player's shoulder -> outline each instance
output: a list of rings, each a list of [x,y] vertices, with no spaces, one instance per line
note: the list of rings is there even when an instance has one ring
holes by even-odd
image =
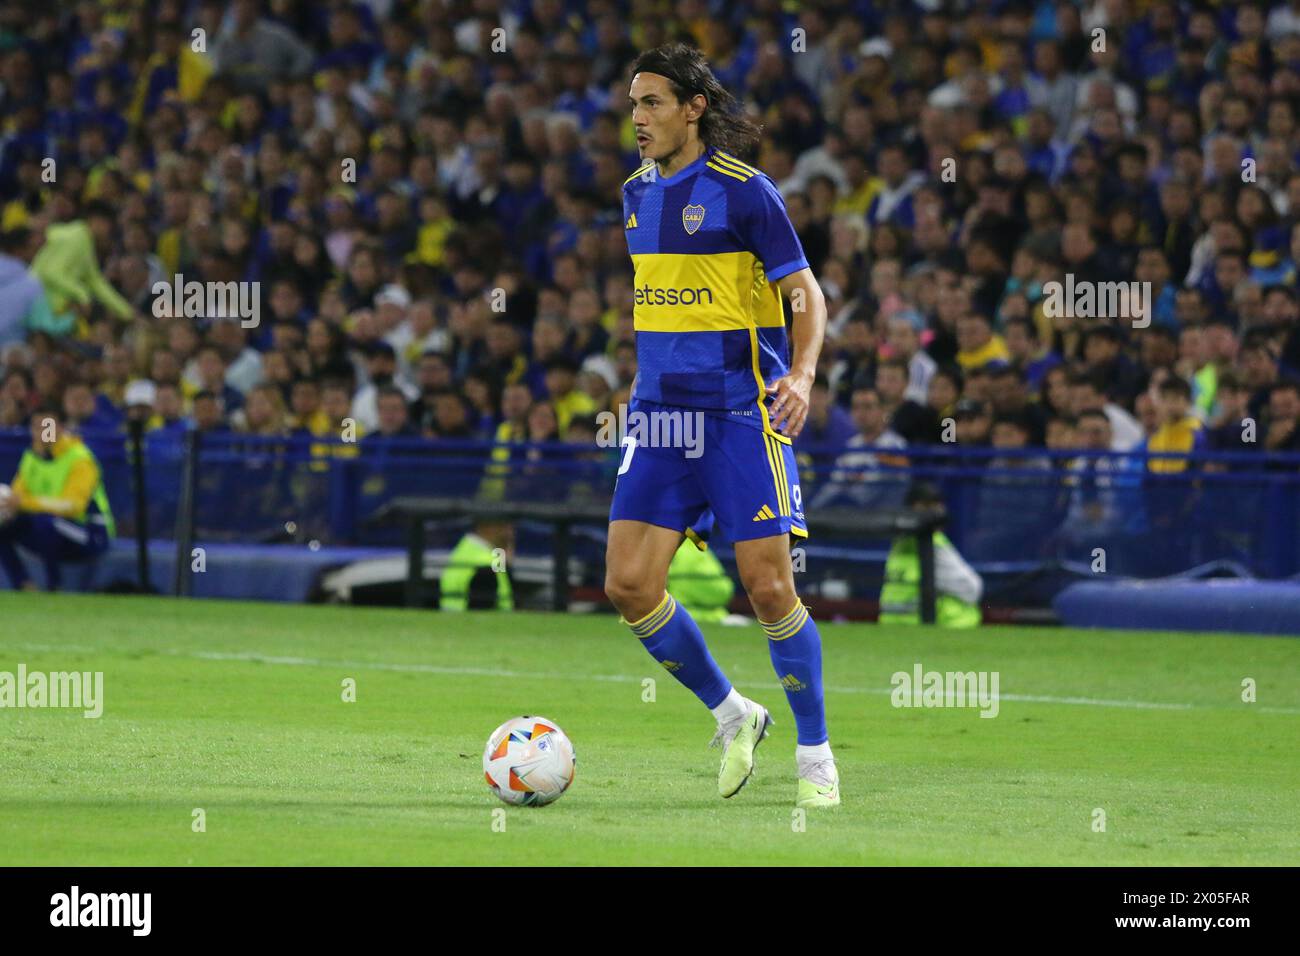
[[[706,168],[716,174],[715,178],[720,178],[738,183],[748,183],[755,180],[760,181],[767,179],[766,175],[756,167],[723,150],[715,149],[710,151],[705,164]]]
[[[650,174],[655,166],[654,161],[648,161],[641,166],[626,179],[623,184],[623,190],[626,192],[637,187],[638,185],[650,182],[652,178]]]
[[[744,200],[757,200],[765,196],[780,195],[774,182],[765,172],[725,151],[714,150],[706,161],[705,165],[706,173],[725,187],[729,195]]]

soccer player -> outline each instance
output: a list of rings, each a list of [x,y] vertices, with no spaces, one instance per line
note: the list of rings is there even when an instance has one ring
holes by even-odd
[[[624,184],[625,233],[634,266],[638,372],[628,415],[699,415],[704,431],[698,447],[672,448],[627,437],[610,513],[606,592],[645,648],[712,711],[718,723],[714,743],[724,746],[717,787],[722,798],[735,795],[753,773],[755,749],[773,723],[766,707],[739,694],[714,661],[695,621],[665,590],[667,571],[685,531],[710,520],[734,548],[741,580],[767,637],[771,659],[793,712],[797,731],[798,807],[838,806],[841,795],[825,722],[819,632],[795,591],[789,549],[792,536],[807,537],[792,442],[803,427],[826,322],[825,302],[773,181],[740,158],[757,144],[759,129],[739,114],[697,50],[676,43],[642,54],[637,61],[630,89],[633,122],[643,165]],[[792,301],[793,356],[787,341],[782,294]]]

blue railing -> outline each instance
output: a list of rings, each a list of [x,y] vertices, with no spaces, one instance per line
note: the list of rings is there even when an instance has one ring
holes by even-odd
[[[800,452],[800,475],[805,507],[852,506],[867,508],[901,504],[908,485],[919,478],[934,482],[942,491],[950,512],[949,535],[976,566],[1010,574],[1044,566],[1088,565],[1102,548],[1109,573],[1146,577],[1175,573],[1213,561],[1232,561],[1265,578],[1300,574],[1300,454],[1200,453],[1193,455],[1094,452],[1083,452],[1030,449],[1014,452],[943,445],[892,449],[854,449],[855,455],[873,451],[896,463],[855,469],[821,448]],[[195,526],[199,540],[258,542],[291,541],[331,544],[399,544],[400,529],[374,524],[371,516],[394,495],[427,494],[566,502],[578,498],[607,499],[616,479],[620,450],[559,443],[499,445],[486,441],[369,438],[353,444],[306,435],[268,438],[226,433],[202,437],[195,479]],[[177,433],[150,432],[145,441],[146,494],[150,537],[172,536],[181,487],[183,448]],[[121,535],[136,528],[126,436],[99,432],[83,436],[100,461]],[[0,480],[9,480],[29,439],[25,429],[0,430]],[[856,553],[878,557],[885,542],[825,541],[841,559]],[[1152,471],[1156,462],[1171,462],[1182,471]]]

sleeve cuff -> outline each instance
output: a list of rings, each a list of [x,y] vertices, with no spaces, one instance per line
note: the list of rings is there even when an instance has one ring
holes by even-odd
[[[791,274],[802,270],[808,267],[808,263],[805,258],[801,258],[788,262],[777,267],[765,270],[765,274],[770,282],[775,282]]]

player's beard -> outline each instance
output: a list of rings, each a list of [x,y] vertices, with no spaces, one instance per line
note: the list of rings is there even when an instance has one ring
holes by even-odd
[[[667,154],[654,159],[654,161],[661,169],[669,166],[680,157],[692,146],[692,140],[686,138]],[[696,140],[700,149],[699,155],[703,155],[707,148],[702,141]],[[694,156],[687,162],[692,162],[699,157]],[[682,163],[683,167],[689,163]],[[651,139],[651,143],[656,141]]]

